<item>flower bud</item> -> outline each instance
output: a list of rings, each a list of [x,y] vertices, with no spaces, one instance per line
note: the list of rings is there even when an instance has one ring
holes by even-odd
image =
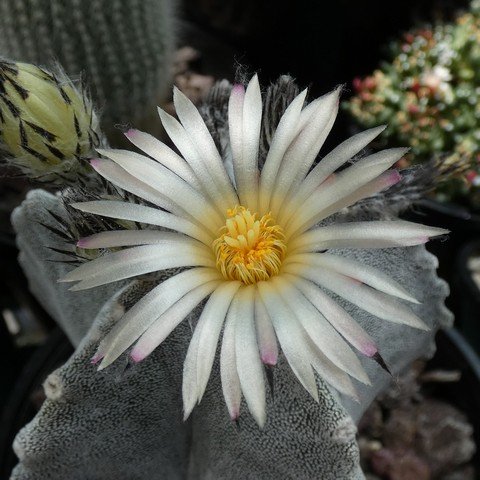
[[[0,138],[10,163],[20,168],[28,177],[53,183],[68,183],[88,172],[89,166],[82,159],[92,157],[94,150],[100,143],[100,136],[97,118],[90,100],[83,90],[78,90],[62,72],[53,73],[31,64],[10,62],[3,59],[0,63]]]

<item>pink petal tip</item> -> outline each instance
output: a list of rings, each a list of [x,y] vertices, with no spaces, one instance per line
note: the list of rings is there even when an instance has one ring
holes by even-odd
[[[101,163],[101,159],[95,158],[90,160],[90,163],[93,168],[97,168],[100,164]]]
[[[354,285],[362,285],[363,283],[363,282],[355,278],[350,276],[344,275],[345,278]]]
[[[430,239],[430,237],[426,236],[421,236],[417,237],[413,237],[407,238],[401,241],[401,246],[406,246],[406,247],[419,245],[427,243]]]
[[[94,365],[98,364],[104,357],[104,355],[102,354],[97,353],[91,358],[90,362],[93,366]]]
[[[242,95],[245,93],[245,89],[243,85],[241,84],[235,84],[232,88],[232,94],[238,95]]]
[[[399,172],[398,170],[392,170],[389,174],[386,180],[387,187],[388,186],[392,186],[399,182],[402,178],[402,176]]]
[[[125,132],[124,131],[124,135],[128,138],[130,138],[134,136],[136,132],[136,130],[131,128],[129,129]]]
[[[130,354],[130,356],[131,360],[135,363],[138,363],[142,361],[145,357],[145,355],[138,351],[137,352],[134,348]]]
[[[378,351],[378,348],[373,344],[367,344],[363,346],[362,345],[362,350],[361,350],[363,354],[369,357],[373,357]]]
[[[333,173],[332,173],[322,182],[321,186],[323,187],[328,186],[335,182],[336,180],[337,174]]]
[[[265,353],[261,355],[261,359],[264,364],[272,367],[276,365],[278,360],[277,355],[273,353]]]
[[[78,240],[76,244],[77,247],[82,248],[86,247],[88,244],[87,236]]]

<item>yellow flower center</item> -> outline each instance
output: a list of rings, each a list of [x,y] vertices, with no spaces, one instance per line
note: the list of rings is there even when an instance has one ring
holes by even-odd
[[[239,280],[246,284],[252,284],[278,274],[287,249],[283,229],[274,223],[270,213],[256,220],[257,213],[252,214],[249,210],[242,206],[238,206],[228,210],[225,224],[220,230],[220,235],[213,243],[213,249],[216,256],[216,266],[227,280]]]

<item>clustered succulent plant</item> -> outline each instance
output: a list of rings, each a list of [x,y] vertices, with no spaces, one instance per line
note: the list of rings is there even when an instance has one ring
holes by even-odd
[[[390,61],[383,63],[380,68],[365,78],[356,78],[353,83],[355,94],[344,106],[362,126],[368,127],[382,123],[389,123],[383,135],[384,142],[407,144],[411,147],[411,154],[405,158],[407,163],[423,162],[435,157],[448,169],[455,170],[455,174],[436,191],[440,200],[461,200],[468,196],[468,203],[475,208],[480,208],[480,131],[478,127],[480,119],[480,2],[476,0],[471,3],[470,10],[457,17],[453,23],[441,23],[412,30],[390,44]]]

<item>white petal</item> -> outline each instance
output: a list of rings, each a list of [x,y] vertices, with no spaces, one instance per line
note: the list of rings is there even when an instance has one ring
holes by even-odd
[[[203,161],[200,154],[197,151],[191,139],[179,121],[169,114],[160,108],[158,108],[158,113],[167,134],[188,163],[203,186],[214,185],[210,172],[205,169]]]
[[[322,188],[322,186],[301,206],[296,214],[292,213],[290,218],[294,219],[286,225],[287,230],[292,233],[296,231],[305,224],[319,221],[328,215],[322,214],[328,207],[340,201],[380,175],[402,157],[407,150],[402,148],[382,151],[360,160],[350,167],[337,174],[334,179]],[[291,234],[287,232],[287,237]]]
[[[193,171],[186,161],[158,139],[148,133],[133,129],[130,129],[124,134],[133,144],[160,163],[183,179],[188,183],[198,190],[201,188],[200,184]]]
[[[261,358],[263,363],[269,366],[273,366],[277,364],[278,356],[278,346],[275,333],[272,322],[264,305],[259,295],[257,293],[255,304],[255,315],[256,329],[259,349]]]
[[[325,98],[333,92],[329,92],[315,99],[306,105],[303,109],[297,123],[296,128],[296,135],[298,135],[312,120],[318,109],[321,104],[325,102]]]
[[[229,134],[230,143],[234,165],[238,165],[241,164],[243,155],[243,106],[245,94],[245,90],[242,84],[237,84],[232,87],[229,99],[228,110]]]
[[[235,303],[231,306],[236,310],[235,347],[237,365],[237,369],[243,393],[249,409],[257,423],[261,428],[264,426],[266,418],[266,409],[265,388],[262,363],[259,354],[256,337],[254,318],[255,296],[256,291],[255,286],[251,285],[242,288],[237,294]]]
[[[116,323],[112,329],[102,340],[97,350],[96,357],[101,358],[105,357],[99,369],[104,368],[114,361],[118,356],[137,340],[154,321],[185,295],[199,286],[215,281],[221,281],[217,269],[195,268],[180,273],[169,278],[153,289],[138,302]]]
[[[149,224],[166,228],[183,233],[200,241],[206,245],[211,246],[213,238],[208,232],[187,220],[157,209],[127,202],[115,201],[95,201],[76,203],[71,204],[72,207],[84,212],[117,219]]]
[[[315,346],[305,330],[300,324],[295,315],[276,290],[268,303],[269,289],[274,289],[266,282],[261,282],[257,285],[262,289],[261,294],[274,324],[283,351],[292,369],[306,390],[318,401],[318,393],[312,367],[329,383],[341,392],[357,399],[357,394],[348,375],[326,358],[324,354]]]
[[[118,187],[133,194],[177,215],[192,218],[184,210],[155,189],[147,185],[128,173],[121,167],[112,161],[104,159],[94,159],[90,161],[93,168],[104,178]]]
[[[304,89],[290,104],[281,118],[275,132],[261,173],[260,198],[260,202],[259,209],[262,214],[268,211],[271,195],[274,189],[276,177],[287,148],[297,134],[297,125],[306,96],[308,90]]]
[[[205,391],[213,363],[219,336],[222,327],[228,310],[235,294],[242,284],[236,281],[226,282],[221,284],[210,297],[201,314],[196,329],[199,329],[199,334],[197,358],[197,397],[199,403]]]
[[[294,278],[290,276],[288,280],[283,276],[277,276],[272,279],[281,296],[285,299],[289,306],[294,312],[300,323],[314,343],[325,356],[342,370],[365,384],[370,384],[368,377],[355,353],[351,349],[343,339],[309,300],[294,286],[295,282]]]
[[[323,253],[321,254],[308,254],[292,255],[289,259],[289,261],[308,264],[328,269],[357,280],[366,284],[380,291],[416,304],[420,303],[414,298],[397,282],[382,271],[355,260],[337,255]]]
[[[382,248],[408,246],[425,243],[431,237],[447,234],[448,230],[400,220],[394,221],[372,221],[339,223],[317,228],[307,232],[294,239],[289,245],[289,253],[311,252],[329,248]]]
[[[189,238],[172,232],[167,232],[156,230],[113,230],[111,231],[105,231],[82,238],[77,243],[77,247],[85,249],[91,249],[110,248],[126,246],[132,246],[152,244],[160,244],[165,243],[170,244],[176,242],[181,242]]]
[[[397,170],[387,170],[387,171],[355,190],[351,193],[326,206],[316,215],[308,222],[302,226],[301,231],[309,228],[325,218],[326,218],[343,209],[355,204],[360,200],[371,197],[380,192],[387,189],[396,184],[403,178]]]
[[[377,353],[378,349],[374,341],[346,311],[318,287],[311,282],[299,277],[295,277],[295,284],[310,301],[325,317],[338,332],[352,345],[364,355],[371,357]]]
[[[295,202],[298,207],[333,173],[362,150],[386,128],[385,126],[375,127],[355,135],[340,144],[323,158],[319,162],[311,172],[310,172],[302,183],[299,189],[292,197],[291,201]]]
[[[233,187],[223,164],[222,159],[208,130],[199,112],[195,106],[178,88],[174,87],[174,93],[173,98],[175,106],[176,112],[185,130],[190,137],[198,153],[206,159],[205,166],[209,168],[215,181],[230,202],[235,202],[236,196]]]
[[[162,110],[158,107],[158,112],[165,130],[193,170],[202,187],[202,191],[211,198],[219,210],[223,211],[238,203],[238,199],[236,195],[224,181],[217,182],[216,178],[208,162],[204,157],[204,152],[198,151],[192,140],[178,120]]]
[[[241,386],[237,371],[235,345],[235,330],[237,317],[234,313],[232,306],[227,314],[223,336],[220,358],[220,366],[222,389],[229,414],[232,420],[238,419],[240,413],[241,395]]]
[[[75,291],[82,290],[155,271],[187,266],[202,266],[215,267],[215,263],[207,249],[184,243],[180,244],[171,244],[138,246],[111,253],[81,265],[63,277],[62,282],[82,281],[70,289]]]
[[[331,173],[333,173],[356,155],[381,133],[387,127],[383,125],[359,133],[351,137],[340,144],[319,161],[317,166],[309,173],[308,177],[309,181],[314,181],[318,187]],[[308,186],[302,183],[302,188]]]
[[[258,195],[258,153],[262,114],[262,99],[257,75],[254,75],[247,87],[245,94],[243,103],[242,126],[242,153],[241,157],[234,157],[233,161],[237,190],[242,204],[253,211],[257,211]]]
[[[258,282],[257,285],[262,301],[266,307],[273,324],[283,352],[292,370],[304,387],[315,400],[318,401],[318,392],[314,375],[311,364],[314,362],[313,355],[307,334],[298,322],[293,313],[272,286],[270,282]]]
[[[324,380],[340,392],[353,398],[358,402],[359,400],[356,390],[349,376],[331,361],[326,356],[319,348],[314,346],[314,356],[313,354],[314,361],[312,364],[313,367]]]
[[[278,212],[292,185],[296,185],[302,181],[316,158],[320,149],[329,133],[336,117],[338,110],[340,89],[337,89],[321,98],[311,118],[305,127],[294,140],[288,149],[279,170],[275,183],[275,189],[271,204],[273,215],[277,216]]]
[[[156,189],[165,196],[199,221],[207,225],[211,230],[215,231],[225,221],[214,208],[211,202],[200,192],[196,190],[190,185],[162,165],[148,158],[141,155],[126,151],[118,150],[98,150],[98,152],[112,160],[123,168],[129,173],[146,184]]]
[[[404,305],[385,294],[368,287],[353,279],[329,270],[321,270],[316,267],[304,264],[288,264],[284,266],[285,272],[301,276],[314,282],[344,298],[355,305],[377,317],[395,323],[404,324],[416,328],[429,331],[429,327],[408,308]]]
[[[143,334],[136,343],[130,354],[131,358],[136,362],[141,361],[153,352],[170,334],[178,325],[182,321],[192,312],[194,308],[220,284],[221,280],[215,280],[197,287],[189,292],[178,301],[157,319]]]
[[[184,414],[184,421],[188,418],[194,407],[197,402],[197,393],[198,389],[197,374],[197,364],[199,340],[199,335],[200,331],[197,325],[189,345],[184,363],[182,382],[182,394]]]

